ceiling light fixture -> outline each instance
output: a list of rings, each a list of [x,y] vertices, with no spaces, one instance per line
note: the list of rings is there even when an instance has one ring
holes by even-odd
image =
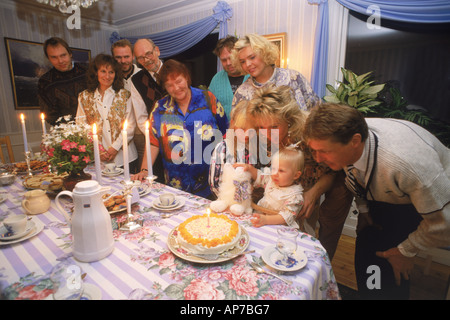
[[[98,2],[98,0],[35,0],[38,2],[42,4],[46,4],[50,5],[54,7],[58,6],[58,8],[62,13],[66,13],[71,6],[75,6],[77,8],[88,8],[92,6],[95,2]]]

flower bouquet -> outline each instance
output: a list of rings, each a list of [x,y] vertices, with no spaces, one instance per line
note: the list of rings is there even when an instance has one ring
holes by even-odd
[[[94,156],[92,135],[89,124],[83,123],[79,124],[72,120],[70,115],[58,118],[57,124],[50,129],[49,133],[45,134],[41,146],[42,151],[48,155],[48,162],[58,174],[69,173],[69,177],[80,176],[86,177],[83,169],[92,161]]]

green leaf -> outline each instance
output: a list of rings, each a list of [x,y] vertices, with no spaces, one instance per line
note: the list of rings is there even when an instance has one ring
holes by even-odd
[[[357,105],[358,97],[356,96],[350,96],[348,100],[348,104],[353,107],[355,107]]]
[[[356,78],[356,82],[359,84],[361,84],[365,79],[367,77],[373,72],[371,71],[369,72],[368,72],[362,75],[357,76]]]
[[[326,88],[332,93],[334,94],[336,93],[336,89],[332,86],[328,84],[326,84]]]
[[[334,96],[324,96],[324,98],[323,98],[326,102],[335,103],[339,103],[341,102],[337,97],[333,95]]]
[[[379,84],[381,85],[377,85],[366,88],[360,92],[362,93],[360,94],[367,94],[365,95],[375,94],[379,92],[383,89],[385,85],[383,84]]]

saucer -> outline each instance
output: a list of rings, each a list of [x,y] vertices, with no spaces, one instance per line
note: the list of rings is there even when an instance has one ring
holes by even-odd
[[[5,226],[1,226],[0,229],[0,240],[3,241],[8,241],[18,239],[23,237],[30,233],[33,228],[35,227],[35,223],[32,221],[28,221],[27,224],[26,229],[22,232],[18,234],[12,234],[8,232]]]
[[[35,225],[29,233],[21,237],[14,240],[4,241],[0,241],[0,246],[13,244],[16,243],[24,241],[33,237],[38,234],[44,229],[45,225],[39,220],[34,220],[33,217],[31,221],[34,221]]]
[[[148,185],[144,184],[142,184],[138,186],[137,187],[138,192],[141,197],[148,194],[151,190]]]
[[[159,201],[159,199],[155,199],[152,204],[152,207],[155,209],[162,211],[170,211],[178,209],[182,207],[185,203],[184,199],[180,198],[181,197],[176,197],[176,204],[174,205],[168,206],[170,207],[157,206],[157,203],[161,203]]]
[[[297,250],[292,258],[292,263],[288,266],[281,264],[282,255],[278,252],[274,246],[268,246],[263,249],[262,254],[262,258],[266,264],[275,269],[281,271],[296,271],[302,269],[307,263],[307,258],[303,251]]]
[[[116,171],[112,172],[107,171],[103,170],[102,169],[102,174],[105,176],[112,177],[122,174],[124,171],[125,170],[121,168],[117,168]]]
[[[169,209],[175,207],[179,205],[179,201],[176,197],[173,204],[166,206],[161,204],[160,199],[158,198],[153,201],[153,205],[159,208],[164,209]]]

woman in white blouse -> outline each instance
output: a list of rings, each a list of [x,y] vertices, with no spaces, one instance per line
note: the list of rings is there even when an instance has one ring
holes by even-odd
[[[137,168],[137,152],[133,141],[132,141],[136,124],[134,114],[132,111],[132,101],[130,97],[130,92],[124,88],[123,79],[120,66],[112,56],[104,54],[98,54],[90,64],[87,74],[87,89],[80,93],[78,99],[77,122],[86,122],[91,125],[97,124],[99,140],[104,149],[100,156],[102,161],[107,162],[113,162],[119,167],[123,166],[123,153],[122,149],[123,143],[122,131],[125,120],[127,120],[128,156],[131,174],[135,172]]]

